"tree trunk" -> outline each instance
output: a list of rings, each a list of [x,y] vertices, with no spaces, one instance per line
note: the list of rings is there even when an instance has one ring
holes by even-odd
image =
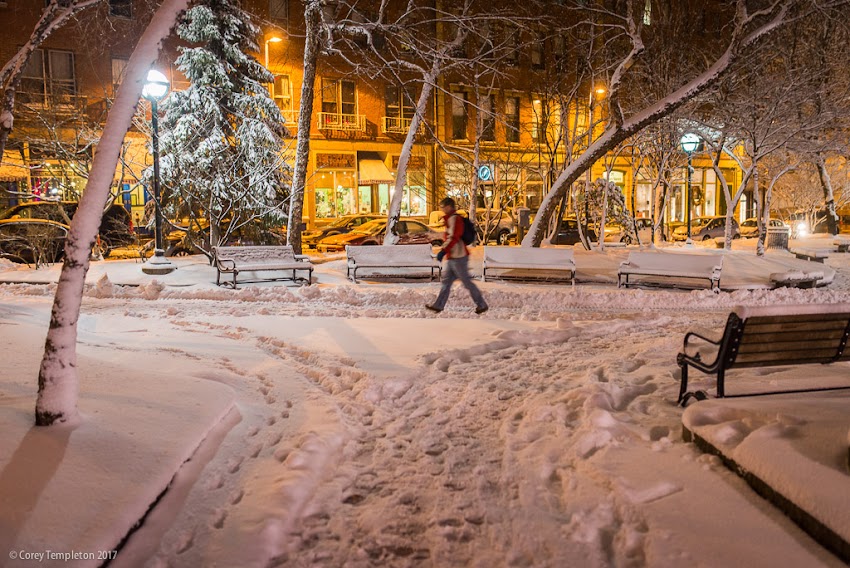
[[[187,8],[189,0],[164,0],[139,41],[127,65],[126,77],[109,112],[85,191],[73,219],[65,249],[65,258],[55,296],[43,359],[40,366],[38,396],[35,412],[37,425],[44,426],[73,419],[77,413],[78,382],[76,352],[77,326],[83,293],[84,281],[89,265],[89,256],[99,228],[104,204],[108,199],[125,135],[131,125],[148,71],[157,58],[162,41],[169,35],[177,20],[179,14]]]
[[[826,167],[826,163],[822,154],[818,154],[816,162],[819,176],[823,191],[826,211],[827,230],[830,235],[837,235],[839,231],[838,222],[838,217],[836,211],[834,195],[834,190],[829,173]],[[813,232],[816,226],[810,225]]]
[[[400,153],[394,189],[388,212],[387,228],[383,243],[386,247],[397,244],[399,239],[397,231],[397,225],[400,217],[401,205],[407,170],[415,141],[416,134],[423,120],[427,105],[430,98],[439,69],[439,65],[435,63],[431,71],[424,78],[422,88],[411,123]]]
[[[301,254],[302,250],[301,233],[307,168],[309,159],[310,137],[310,129],[313,110],[316,70],[319,51],[319,38],[321,11],[321,2],[310,1],[305,4],[305,22],[306,30],[303,66],[304,71],[299,112],[295,164],[293,173],[287,229],[287,243],[292,246],[295,254]]]

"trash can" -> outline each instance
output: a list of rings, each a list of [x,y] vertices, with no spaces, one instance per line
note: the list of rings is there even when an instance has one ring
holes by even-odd
[[[788,227],[767,227],[766,244],[766,249],[777,249],[788,250],[791,229]]]

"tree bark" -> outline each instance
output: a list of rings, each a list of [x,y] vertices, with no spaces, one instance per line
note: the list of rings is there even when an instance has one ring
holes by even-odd
[[[321,3],[313,0],[305,3],[305,44],[303,65],[304,71],[299,112],[295,165],[293,173],[287,229],[287,243],[292,246],[295,254],[302,254],[302,220],[310,142],[310,130],[314,100],[316,71],[319,52],[319,38],[321,14]]]
[[[76,349],[77,327],[90,253],[99,228],[104,204],[108,199],[124,138],[131,125],[148,71],[157,58],[162,41],[169,35],[177,20],[179,14],[187,8],[189,0],[164,0],[139,41],[127,65],[126,77],[109,112],[85,191],[73,219],[65,249],[65,258],[56,292],[38,380],[39,386],[35,413],[36,425],[45,426],[74,419],[77,414],[78,383]]]
[[[831,181],[831,177],[827,169],[825,160],[822,154],[818,153],[816,162],[819,176],[824,196],[824,202],[827,215],[826,219],[827,223],[827,229],[830,235],[835,235],[839,233],[838,218],[836,211],[834,195],[834,189]],[[815,228],[812,224],[812,232]]]
[[[399,239],[397,231],[397,226],[400,216],[401,204],[408,166],[414,145],[417,132],[422,122],[440,67],[436,61],[431,70],[423,79],[423,85],[411,123],[400,153],[393,194],[388,211],[387,228],[383,243],[386,247],[397,244]]]

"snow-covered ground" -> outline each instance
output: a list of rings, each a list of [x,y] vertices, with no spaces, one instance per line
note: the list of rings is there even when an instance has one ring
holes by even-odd
[[[43,431],[30,429],[39,358],[54,288],[51,269],[35,271],[0,263],[0,281],[34,282],[0,285],[0,330],[5,344],[0,406],[0,544],[12,550],[85,550],[132,526],[126,506],[109,520],[110,532],[80,526],[87,513],[72,498],[95,494],[102,499],[159,493],[180,452],[200,446],[140,528],[132,535],[110,566],[190,567],[207,566],[837,566],[841,564],[713,458],[682,442],[675,357],[685,332],[696,327],[719,329],[733,306],[850,301],[850,255],[835,255],[826,262],[836,275],[830,286],[813,290],[763,288],[728,292],[616,289],[609,274],[626,252],[577,254],[580,284],[576,286],[487,282],[482,286],[492,310],[479,318],[462,288],[456,289],[446,311],[436,316],[422,309],[439,287],[431,282],[346,283],[340,259],[317,266],[318,285],[302,287],[266,283],[229,290],[214,287],[214,274],[201,258],[181,259],[178,272],[155,281],[131,261],[94,263],[80,322],[81,424],[46,435],[65,439],[64,447],[33,455]],[[806,370],[831,381],[844,379],[849,368],[845,364]],[[0,550],[0,566],[27,566],[29,561],[12,561]],[[765,379],[755,373],[740,377],[744,385]],[[31,485],[21,481],[29,470],[39,472]],[[709,387],[697,374],[694,388]]]

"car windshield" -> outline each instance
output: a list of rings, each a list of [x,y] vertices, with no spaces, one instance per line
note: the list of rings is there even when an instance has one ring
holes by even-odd
[[[741,223],[742,228],[743,227],[754,227],[758,224],[757,223],[756,219],[748,219]]]
[[[375,235],[383,230],[386,224],[386,219],[377,219],[364,224],[357,228],[354,232],[359,233],[371,235]]]
[[[345,227],[352,221],[357,217],[353,217],[346,216],[338,218],[329,224],[324,226],[324,228],[341,228]]]
[[[704,226],[709,224],[709,223],[714,219],[709,217],[706,217],[702,218],[697,218],[692,221],[692,225],[698,227]]]

